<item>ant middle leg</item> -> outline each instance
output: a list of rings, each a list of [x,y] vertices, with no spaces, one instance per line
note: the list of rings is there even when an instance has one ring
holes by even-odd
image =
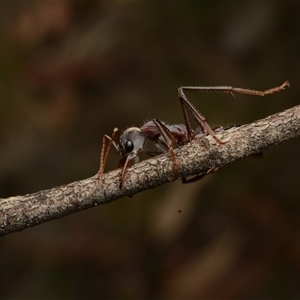
[[[173,161],[174,171],[173,177],[169,180],[171,181],[175,180],[178,176],[179,168],[178,169],[178,164],[174,150],[173,145],[178,146],[175,138],[172,133],[160,120],[156,119],[153,120],[153,121],[157,127],[161,135],[161,139],[159,139],[159,143],[160,142],[162,147],[168,149],[169,152],[172,160]]]
[[[198,90],[198,88],[196,87],[182,87],[178,89],[178,97],[180,102],[184,117],[188,138],[189,141],[193,139],[193,134],[191,122],[191,116],[193,117],[202,132],[206,134],[210,134],[216,141],[219,145],[225,144],[216,136],[214,131],[207,122],[205,118],[194,106],[189,100],[186,96],[183,91],[185,89],[193,89]]]

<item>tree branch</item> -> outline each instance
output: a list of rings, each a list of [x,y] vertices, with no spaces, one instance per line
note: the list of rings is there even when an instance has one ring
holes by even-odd
[[[103,174],[103,183],[99,187],[97,175],[83,180],[22,196],[18,196],[0,199],[0,236],[36,225],[101,204],[105,204],[125,196],[131,196],[146,189],[153,188],[169,181],[173,176],[174,167],[170,155],[168,153],[143,161],[128,169],[123,188],[119,190],[120,174],[120,169]],[[226,144],[222,145],[217,144],[215,140],[209,136],[199,140],[193,140],[188,144],[175,150],[179,168],[179,176],[184,177],[197,174],[205,173],[213,167],[220,168],[250,155],[259,153],[282,142],[300,136],[300,105],[279,113],[275,114],[264,119],[240,127],[229,129],[217,135]]]

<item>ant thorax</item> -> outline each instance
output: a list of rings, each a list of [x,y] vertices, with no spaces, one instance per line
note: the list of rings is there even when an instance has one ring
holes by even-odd
[[[159,126],[158,128],[157,120],[151,120],[144,124],[141,128],[141,130],[145,133],[147,138],[152,141],[154,141],[157,147],[164,152],[168,150],[170,148],[166,146],[166,139],[164,135],[161,133],[164,133],[172,140],[173,144],[182,145],[187,143],[187,130],[186,125],[182,124],[179,124],[171,125],[165,122],[161,121],[159,121],[161,125],[161,129]]]

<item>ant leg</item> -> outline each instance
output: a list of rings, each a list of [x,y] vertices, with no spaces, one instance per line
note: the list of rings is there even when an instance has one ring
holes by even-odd
[[[281,91],[290,85],[288,81],[286,81],[279,86],[265,90],[266,91],[254,90],[241,88],[237,88],[229,86],[215,86],[207,87],[203,86],[201,87],[185,86],[178,88],[178,95],[181,105],[183,112],[188,134],[190,140],[192,138],[191,121],[189,116],[189,112],[193,117],[203,131],[208,133],[220,144],[225,144],[217,138],[214,132],[211,128],[206,121],[205,117],[199,112],[197,110],[188,99],[184,94],[184,90],[188,90],[210,92],[219,92],[228,93],[234,97],[234,93],[239,93],[251,95],[263,96],[277,92]]]
[[[188,179],[186,178],[182,178],[182,183],[185,184],[191,183],[197,181],[201,179],[207,175],[211,174],[218,171],[219,169],[219,167],[211,167],[207,172],[201,173],[192,177]]]
[[[178,89],[178,95],[183,113],[184,117],[185,123],[187,130],[188,139],[189,141],[193,139],[192,126],[191,124],[190,113],[194,119],[203,132],[209,134],[215,139],[217,143],[221,145],[225,143],[221,141],[221,140],[217,138],[213,130],[209,125],[206,120],[204,116],[199,112],[197,110],[184,94],[183,90],[186,89],[191,89],[197,90],[203,87],[182,87]]]
[[[176,141],[170,130],[159,120],[158,119],[154,119],[153,121],[157,127],[160,132],[163,139],[165,145],[168,149],[172,159],[174,167],[174,175],[172,179],[171,177],[171,181],[175,180],[178,176],[178,165],[176,157],[174,152],[173,145],[176,145]]]
[[[104,135],[102,140],[102,144],[100,156],[100,165],[98,173],[98,181],[101,186],[102,182],[102,178],[104,173],[105,167],[108,157],[109,153],[111,149],[112,145],[118,150],[114,141],[116,135],[119,141],[119,132],[118,128],[115,128],[112,134],[112,137],[107,136],[109,135]],[[107,148],[105,152],[106,140],[109,140],[109,143]]]
[[[285,89],[285,88],[290,86],[290,85],[289,81],[286,81],[279,86],[265,90],[266,91],[255,90],[240,88],[231,87],[231,91],[227,91],[227,93],[229,93],[234,96],[234,92],[239,93],[251,95],[262,96],[275,93]]]
[[[284,90],[285,88],[290,86],[290,85],[289,81],[285,81],[285,82],[278,86],[263,91],[259,90],[255,90],[242,88],[238,88],[230,86],[212,86],[208,87],[204,86],[184,86],[180,88],[179,89],[179,94],[183,94],[185,96],[183,92],[183,90],[201,91],[204,92],[217,92],[228,93],[232,95],[233,97],[235,92],[238,93],[252,95],[263,96]]]
[[[104,135],[102,139],[102,143],[100,155],[100,164],[98,172],[98,182],[100,186],[102,183],[102,178],[104,171],[105,167],[104,158],[106,139],[112,140],[111,139],[109,136],[105,135]]]

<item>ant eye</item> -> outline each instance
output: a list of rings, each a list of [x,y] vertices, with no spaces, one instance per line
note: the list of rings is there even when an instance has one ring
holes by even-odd
[[[126,153],[128,153],[132,151],[134,147],[134,145],[132,141],[131,140],[127,140],[129,141],[126,141],[125,145],[125,149]]]

